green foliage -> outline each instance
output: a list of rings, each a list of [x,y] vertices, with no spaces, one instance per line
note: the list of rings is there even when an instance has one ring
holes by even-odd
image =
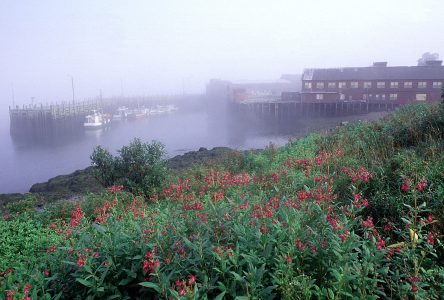
[[[7,274],[0,273],[0,294],[15,292],[18,298],[24,296],[24,285],[30,284],[29,296],[45,299],[269,299],[439,299],[444,292],[443,237],[444,185],[443,123],[437,106],[411,106],[376,124],[361,124],[340,128],[327,136],[313,135],[278,149],[272,146],[263,151],[231,155],[228,162],[197,167],[172,181],[162,189],[151,190],[152,203],[115,187],[102,195],[89,195],[83,202],[56,206],[33,218],[30,224],[24,219],[1,223],[7,227],[4,245],[25,245],[26,253],[19,260],[10,255],[4,267],[15,269]],[[161,152],[150,152],[136,141],[120,151],[120,157],[113,157],[101,148],[94,152],[98,164],[114,173],[109,175],[113,184],[122,184],[138,193],[131,183],[143,177],[140,164],[155,165]],[[22,226],[51,238],[52,251],[42,251],[42,246],[30,247],[30,242],[23,242],[23,236],[33,236],[28,232],[16,233],[11,230]],[[10,254],[22,246],[7,248]],[[145,158],[145,152],[156,158],[150,160]],[[31,263],[23,263],[27,254]]]
[[[31,194],[26,194],[24,198],[25,199],[20,200],[16,202],[10,203],[6,205],[7,212],[13,215],[19,215],[25,213],[29,213],[31,214],[35,212],[36,208],[37,200],[35,196]]]
[[[11,221],[0,220],[0,272],[4,272],[11,267],[20,265],[31,266],[37,262],[42,253],[45,253],[47,248],[59,241],[59,237],[55,234],[51,233],[49,229],[36,220],[30,219],[30,215],[23,214],[21,217],[18,217]]]
[[[141,140],[136,138],[131,142],[129,146],[123,146],[118,152],[120,156],[114,157],[108,151],[99,146],[96,148],[91,156],[92,163],[95,168],[96,177],[104,186],[119,185],[123,185],[125,189],[135,194],[150,197],[161,188],[167,176],[167,171],[164,160],[165,152],[164,145],[157,141],[150,143],[142,143]]]

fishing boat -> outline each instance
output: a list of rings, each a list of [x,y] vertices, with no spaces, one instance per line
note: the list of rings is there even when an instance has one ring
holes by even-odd
[[[175,106],[173,105],[157,105],[157,106],[153,108],[150,110],[150,114],[162,114],[175,111],[179,109]]]
[[[93,109],[92,114],[86,116],[85,118],[84,127],[87,129],[91,129],[100,128],[109,123],[110,119],[108,115],[103,114]]]
[[[120,106],[122,107],[119,107],[114,115],[113,114],[112,120],[114,121],[118,121],[123,120],[127,118],[129,114],[130,113],[128,108],[124,106]]]

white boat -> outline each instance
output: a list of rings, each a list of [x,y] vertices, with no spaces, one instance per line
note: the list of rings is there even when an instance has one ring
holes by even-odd
[[[178,110],[178,109],[176,106],[172,105],[157,105],[157,106],[153,108],[150,110],[150,114],[161,114],[171,112]]]
[[[112,118],[114,122],[115,121],[119,121],[127,118],[129,114],[129,111],[127,107],[123,106],[122,106],[117,109],[116,114],[114,114]]]
[[[150,114],[150,110],[145,108],[137,108],[139,109],[134,109],[128,112],[127,118],[128,117],[130,119],[136,119],[148,116]]]
[[[88,128],[92,129],[96,128],[100,128],[109,123],[110,121],[109,117],[108,116],[94,110],[93,112],[92,110],[92,114],[86,116],[85,118],[84,127],[88,129]]]

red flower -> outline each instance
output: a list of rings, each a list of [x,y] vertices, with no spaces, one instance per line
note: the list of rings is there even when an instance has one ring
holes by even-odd
[[[28,294],[30,289],[31,289],[31,285],[28,283],[27,283],[24,288],[23,292],[24,294]]]
[[[416,293],[418,289],[416,285],[414,284],[412,284],[411,291],[414,293]]]
[[[300,240],[297,240],[295,243],[296,247],[300,250],[304,250],[305,246]]]
[[[77,261],[77,266],[80,268],[82,268],[85,264],[84,258],[81,256],[80,256]]]
[[[189,282],[189,285],[193,285],[195,282],[195,276],[193,275],[191,275],[188,282]]]
[[[374,227],[374,226],[373,222],[372,217],[368,217],[367,220],[366,220],[362,222],[362,226],[366,228],[373,229]]]
[[[292,263],[292,258],[289,254],[286,259],[287,263],[290,264]]]
[[[103,265],[105,266],[103,267],[108,267],[109,265],[108,261],[104,261]]]
[[[417,190],[420,192],[421,192],[426,188],[427,184],[426,180],[422,179],[418,182],[417,186]]]
[[[8,292],[7,290],[7,300],[12,300],[14,299],[14,295],[18,292],[14,291],[14,292],[9,290]]]
[[[401,191],[406,192],[408,192],[410,189],[410,182],[407,178],[403,178],[401,187]]]
[[[429,214],[427,218],[427,223],[432,223],[433,221],[433,215],[431,214]]]
[[[181,289],[181,291],[180,289],[178,293],[179,295],[180,296],[184,296],[185,294],[185,290]]]
[[[430,232],[428,235],[427,240],[429,244],[433,246],[434,244],[435,243],[433,234]]]
[[[114,185],[112,186],[107,189],[109,191],[107,192],[113,193],[117,193],[122,191],[123,190],[123,186],[122,185],[118,186]]]
[[[376,244],[377,248],[377,250],[381,250],[383,249],[385,245],[385,241],[380,238],[379,238]]]

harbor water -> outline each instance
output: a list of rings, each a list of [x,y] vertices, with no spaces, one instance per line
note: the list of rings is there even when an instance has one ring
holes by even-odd
[[[241,150],[263,148],[272,143],[278,146],[285,144],[290,138],[298,138],[314,131],[324,131],[336,126],[342,121],[348,121],[378,118],[377,114],[336,118],[305,120],[293,120],[289,122],[252,122],[235,118],[222,118],[209,114],[203,109],[191,112],[179,111],[172,113],[154,116],[133,120],[114,122],[108,127],[94,130],[80,130],[47,136],[37,136],[23,134],[19,137],[10,134],[8,109],[0,109],[0,143],[2,148],[2,155],[0,159],[0,193],[27,192],[34,183],[43,182],[58,175],[68,174],[76,170],[88,167],[91,163],[90,156],[96,146],[100,145],[115,154],[119,148],[130,143],[136,136],[146,143],[156,139],[165,145],[168,157],[178,155],[204,147],[210,149],[217,146],[223,146]]]

